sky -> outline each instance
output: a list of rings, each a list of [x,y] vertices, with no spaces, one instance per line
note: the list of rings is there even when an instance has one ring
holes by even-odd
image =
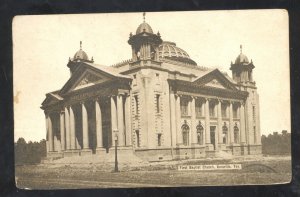
[[[235,11],[204,11],[182,12],[146,12],[146,22],[151,25],[155,34],[159,31],[163,40],[175,42],[177,46],[185,50],[198,65],[219,69],[226,72],[231,76],[230,68],[230,61],[234,62],[240,51],[240,45],[243,45],[243,52],[255,65],[253,76],[257,86],[260,100],[261,134],[267,135],[275,131],[288,130],[290,133],[290,99],[288,13],[284,10],[239,10]],[[14,128],[15,142],[21,136],[27,141],[39,141],[46,138],[45,116],[40,107],[46,93],[61,89],[71,75],[67,66],[69,57],[73,57],[75,52],[79,50],[79,44],[82,40],[82,48],[88,55],[90,59],[93,55],[95,63],[108,66],[131,58],[131,47],[127,42],[131,31],[134,35],[139,24],[143,22],[142,12],[134,13],[77,14],[69,15],[44,15],[16,16],[13,20],[13,64],[14,86]]]

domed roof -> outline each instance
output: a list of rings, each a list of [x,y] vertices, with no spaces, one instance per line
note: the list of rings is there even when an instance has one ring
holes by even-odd
[[[85,52],[81,49],[75,53],[74,58],[75,59],[88,60],[88,56],[87,56],[86,52]]]
[[[172,59],[196,65],[196,64],[189,56],[187,52],[180,48],[176,46],[176,43],[172,42],[164,41],[159,47],[159,58],[163,58]]]
[[[82,43],[80,40],[80,50],[78,50],[75,54],[73,58],[75,60],[88,60],[88,56],[87,53],[82,50]]]
[[[242,53],[242,45],[240,45],[240,53],[236,59],[235,62],[235,64],[245,63],[249,63],[249,61],[247,57],[247,56]]]
[[[136,35],[137,34],[145,32],[153,34],[153,31],[150,25],[144,21],[144,22],[139,25],[136,31]]]
[[[245,55],[241,53],[236,59],[235,62],[235,64],[245,63],[249,63],[249,61],[246,55]]]

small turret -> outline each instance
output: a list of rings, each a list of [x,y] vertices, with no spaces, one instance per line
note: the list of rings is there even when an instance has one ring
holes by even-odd
[[[143,23],[141,23],[138,27],[136,31],[136,34],[134,35],[130,32],[128,43],[131,45],[132,49],[132,61],[143,60],[150,59],[154,60],[158,60],[158,46],[162,43],[162,39],[160,38],[160,34],[154,34],[152,29],[150,25],[149,24],[145,22],[145,13],[143,13]]]
[[[234,65],[231,61],[231,65],[230,70],[232,70],[232,78],[238,83],[244,83],[253,82],[253,78],[252,73],[253,68],[255,68],[251,58],[251,62],[249,62],[248,57],[242,53],[242,45],[240,45],[240,53],[236,59]]]

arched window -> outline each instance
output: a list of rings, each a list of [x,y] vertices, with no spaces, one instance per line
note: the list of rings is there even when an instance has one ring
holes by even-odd
[[[181,128],[182,130],[183,143],[186,147],[189,143],[189,131],[190,129],[188,125],[187,124],[186,120],[184,120],[184,123]]]
[[[224,124],[222,128],[222,134],[223,140],[223,144],[227,144],[228,142],[228,128],[226,124],[226,122],[224,122]]]
[[[199,123],[196,128],[197,132],[197,143],[201,145],[203,145],[203,133],[204,129],[200,121],[199,122]]]
[[[235,123],[234,130],[234,143],[239,143],[239,129],[237,125],[237,123]]]

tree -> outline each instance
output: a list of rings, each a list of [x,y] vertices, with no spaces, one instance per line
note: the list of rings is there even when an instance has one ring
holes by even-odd
[[[35,142],[29,141],[27,144],[24,138],[19,138],[17,142],[15,144],[15,164],[29,164],[40,163],[42,158],[46,156],[46,140],[44,140],[44,139],[39,142]]]
[[[261,139],[262,143],[262,153],[265,154],[287,154],[291,153],[291,136],[285,129],[284,131],[283,129],[282,134],[278,134],[278,132],[273,132],[273,134],[269,134],[267,138],[265,135],[262,135]]]

